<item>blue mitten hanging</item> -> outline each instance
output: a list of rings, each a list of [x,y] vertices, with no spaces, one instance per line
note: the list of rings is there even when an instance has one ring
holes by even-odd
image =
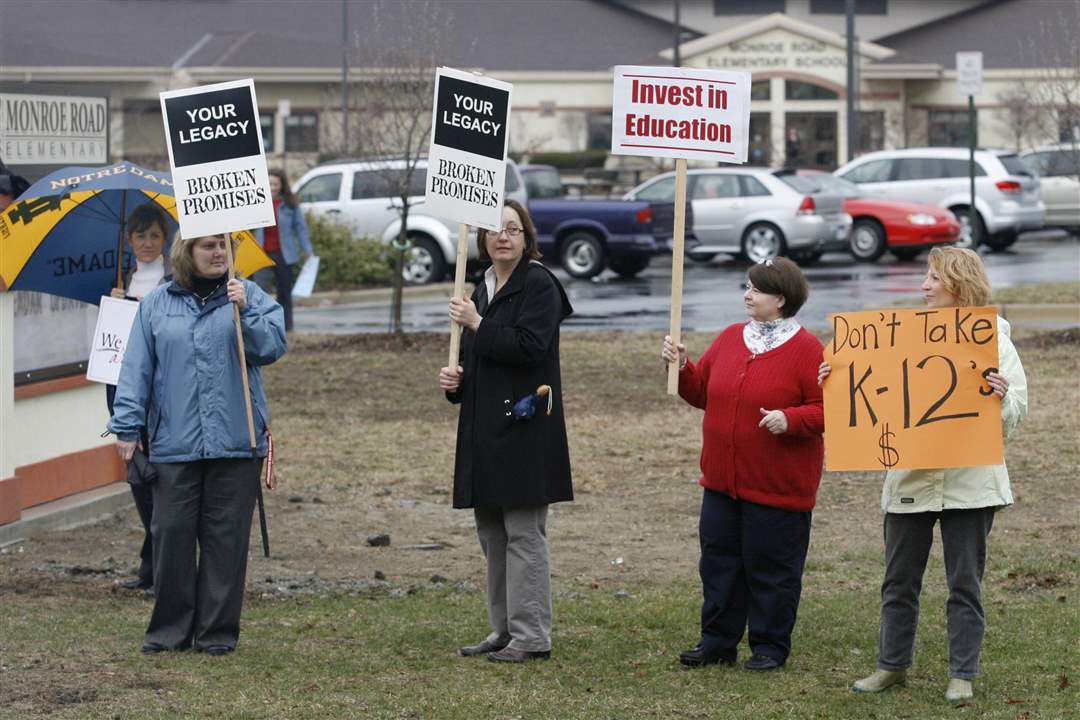
[[[547,408],[546,414],[550,415],[552,411],[553,401],[553,393],[550,386],[546,385],[542,385],[538,387],[537,391],[519,400],[514,404],[512,409],[513,415],[516,420],[531,420],[539,407],[540,409],[546,402]]]

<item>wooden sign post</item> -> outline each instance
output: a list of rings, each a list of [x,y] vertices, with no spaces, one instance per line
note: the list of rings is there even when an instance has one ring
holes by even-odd
[[[681,338],[682,296],[686,206],[687,159],[744,164],[748,152],[751,77],[749,73],[665,67],[615,66],[611,154],[676,158],[676,178],[674,204],[675,222],[672,241],[672,295],[670,335],[676,346]],[[668,369],[667,393],[677,395],[679,368],[673,363]]]
[[[247,365],[238,306],[236,303],[232,303],[235,330],[240,364],[248,432],[250,445],[253,454],[257,447],[257,441],[254,426],[252,405],[250,395]],[[235,268],[232,233],[225,233],[228,268],[228,276],[229,282],[235,278]]]
[[[453,296],[457,298],[464,297],[465,273],[468,255],[468,226],[463,223],[459,224]],[[448,365],[452,370],[458,366],[460,350],[460,342],[462,327],[455,322],[451,321],[451,336]],[[479,233],[477,243],[482,242]]]

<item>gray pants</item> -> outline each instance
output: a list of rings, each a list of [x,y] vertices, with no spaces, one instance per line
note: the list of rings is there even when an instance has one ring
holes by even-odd
[[[154,464],[159,477],[153,485],[154,509],[152,527],[156,600],[143,645],[158,649],[206,649],[212,646],[236,647],[244,590],[250,531],[262,459],[219,459],[179,463]]]
[[[980,650],[985,630],[985,618],[981,600],[981,582],[985,565],[987,539],[992,527],[995,507],[906,514],[886,513],[884,527],[886,569],[882,589],[878,668],[895,672],[912,666],[919,613],[919,599],[923,576],[932,544],[934,524],[939,521],[949,593],[947,604],[947,625],[950,657],[949,674],[951,678],[972,679],[978,675]]]
[[[478,507],[474,509],[479,540],[487,561],[487,611],[492,632],[487,639],[502,644],[508,641],[511,648],[531,652],[551,650],[550,636],[552,616],[550,585],[549,550],[546,535],[547,504],[539,506],[506,508]]]

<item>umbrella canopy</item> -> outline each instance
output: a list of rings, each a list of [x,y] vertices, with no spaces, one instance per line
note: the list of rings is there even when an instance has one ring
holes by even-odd
[[[166,253],[177,228],[175,203],[171,174],[142,168],[127,161],[99,168],[71,167],[56,171],[35,183],[14,203],[0,215],[0,289],[39,291],[95,304],[117,284],[118,273],[127,272],[135,260],[124,236],[126,218],[138,204],[153,202],[165,210],[171,225],[167,230]],[[248,230],[234,233],[240,241],[236,257],[236,271],[244,276],[273,264]]]

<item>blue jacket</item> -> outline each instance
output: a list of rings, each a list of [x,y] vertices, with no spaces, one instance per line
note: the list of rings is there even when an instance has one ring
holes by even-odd
[[[122,364],[109,430],[126,442],[138,439],[139,428],[146,426],[150,440],[149,457],[155,463],[187,462],[206,459],[251,457],[232,307],[223,284],[200,309],[193,293],[172,281],[151,291],[139,305]],[[264,457],[267,449],[265,434],[269,416],[261,379],[261,366],[277,361],[287,350],[283,311],[278,303],[251,281],[243,280],[248,303],[240,314],[257,442],[257,457]]]
[[[292,207],[283,202],[277,210],[277,226],[282,255],[287,265],[296,264],[299,260],[301,250],[310,256],[313,252],[306,222],[303,212],[300,207]],[[258,228],[254,233],[261,248],[264,242],[263,228]]]

